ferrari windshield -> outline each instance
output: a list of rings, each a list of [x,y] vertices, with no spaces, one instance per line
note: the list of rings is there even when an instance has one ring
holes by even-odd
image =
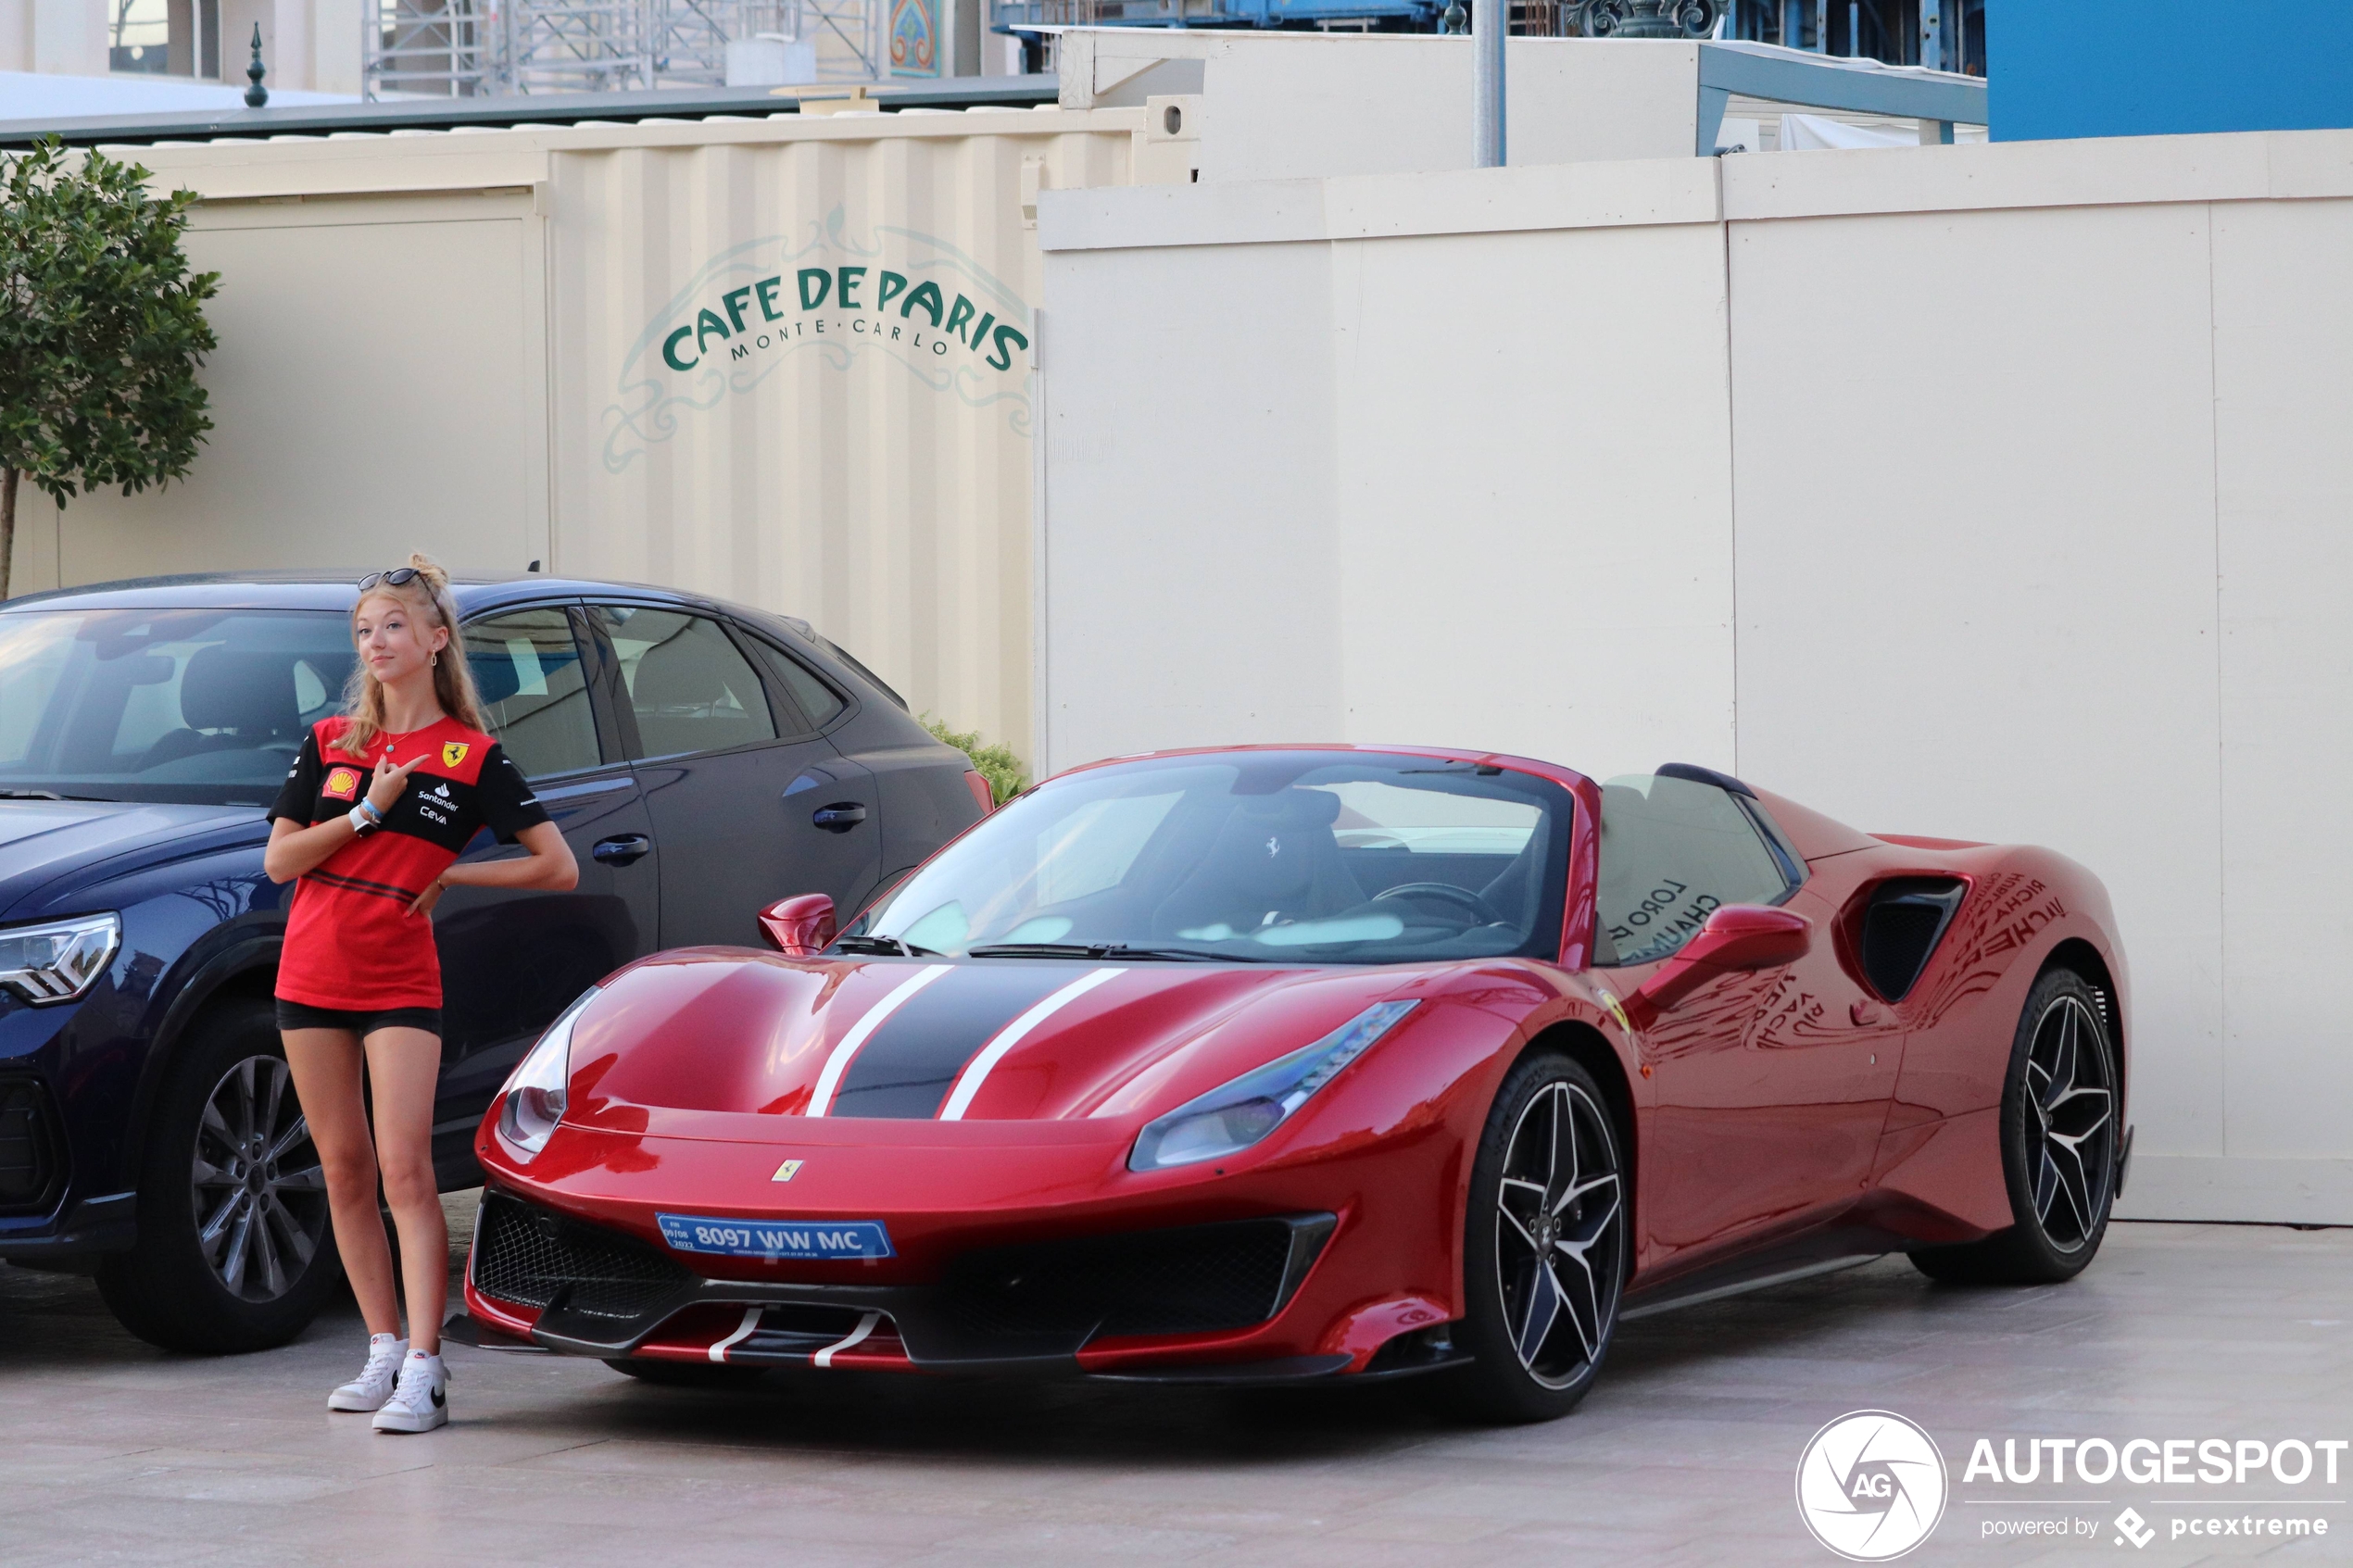
[[[999,809],[849,928],[843,948],[980,956],[1128,956],[1253,961],[1376,963],[1517,955],[1550,957],[1558,951],[1572,797],[1561,786],[1529,774],[1440,759],[1365,753],[1267,751],[1150,759],[1088,771],[1045,785]]]
[[[0,799],[10,794],[186,804],[268,804],[292,767],[308,725],[333,710],[355,659],[346,616],[336,612],[142,608],[79,611],[21,611],[0,615]]]

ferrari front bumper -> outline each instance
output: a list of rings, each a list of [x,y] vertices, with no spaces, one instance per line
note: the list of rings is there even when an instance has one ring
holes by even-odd
[[[466,1303],[479,1328],[476,1340],[610,1360],[632,1356],[760,1366],[801,1365],[1080,1375],[1080,1351],[1098,1338],[1191,1340],[1246,1333],[1270,1323],[1290,1303],[1339,1223],[1334,1213],[1309,1213],[1110,1235],[964,1253],[935,1283],[875,1285],[710,1278],[635,1237],[494,1191],[485,1196],[468,1272]],[[1337,1353],[1125,1374],[1163,1379],[1246,1381],[1330,1374],[1355,1359]]]

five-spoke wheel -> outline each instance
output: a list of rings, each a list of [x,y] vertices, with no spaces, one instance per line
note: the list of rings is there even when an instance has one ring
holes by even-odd
[[[1498,1097],[1475,1164],[1466,1243],[1466,1278],[1470,1298],[1461,1338],[1477,1359],[1463,1383],[1475,1409],[1494,1420],[1547,1419],[1566,1412],[1590,1386],[1607,1351],[1626,1273],[1628,1197],[1618,1134],[1600,1088],[1582,1066],[1563,1058],[1540,1055],[1516,1067]]]
[[[1915,1264],[1933,1278],[1955,1283],[2009,1284],[2054,1283],[2071,1277],[2091,1261],[2104,1235],[2115,1192],[2120,1143],[2118,1060],[2100,996],[2082,977],[2066,969],[2051,969],[2039,977],[2027,998],[2014,1041],[2000,1117],[2001,1152],[2014,1223],[1979,1242],[1914,1250]]]

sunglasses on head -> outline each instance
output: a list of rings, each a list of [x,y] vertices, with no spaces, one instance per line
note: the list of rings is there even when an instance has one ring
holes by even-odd
[[[403,587],[420,576],[420,569],[405,566],[373,572],[362,578],[358,584],[358,591],[363,594],[379,585],[395,588]]]

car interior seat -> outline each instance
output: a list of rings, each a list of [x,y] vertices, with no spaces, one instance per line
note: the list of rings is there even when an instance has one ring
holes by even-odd
[[[1285,789],[1269,796],[1239,797],[1190,872],[1161,904],[1151,922],[1155,935],[1168,935],[1225,926],[1237,935],[1286,921],[1331,916],[1364,902],[1363,891],[1345,865],[1332,828],[1341,805],[1338,797],[1321,789]]]
[[[629,691],[643,749],[648,757],[719,748],[773,736],[761,691],[735,692],[712,647],[698,637],[683,632],[648,648],[636,662]]]
[[[139,771],[207,751],[256,750],[273,742],[297,743],[302,730],[292,653],[245,651],[221,645],[201,648],[189,659],[181,679],[178,702],[183,727],[164,733],[140,758]]]

